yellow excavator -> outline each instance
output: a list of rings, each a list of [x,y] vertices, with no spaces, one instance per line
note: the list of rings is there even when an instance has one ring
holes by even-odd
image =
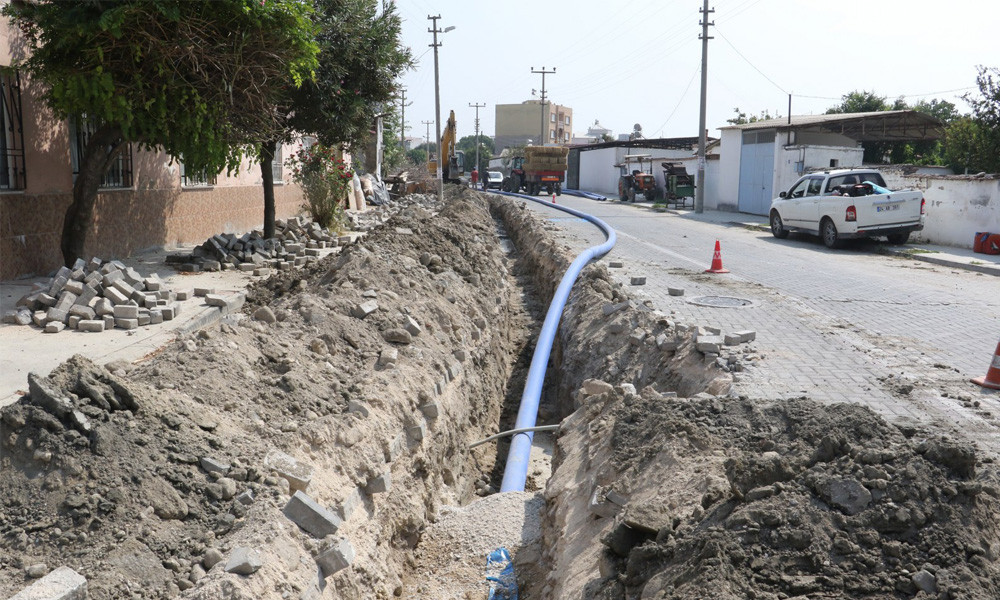
[[[442,178],[445,183],[461,183],[461,178],[464,174],[464,152],[456,150],[457,132],[455,114],[452,110],[438,146],[439,156],[447,157],[442,166]],[[428,171],[432,177],[437,177],[437,156],[431,156],[428,162]]]

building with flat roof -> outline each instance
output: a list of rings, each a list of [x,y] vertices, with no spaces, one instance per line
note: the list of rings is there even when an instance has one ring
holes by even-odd
[[[558,145],[566,145],[571,144],[573,119],[572,108],[548,102],[542,107],[540,100],[529,100],[518,104],[498,104],[495,108],[495,144],[498,151],[505,147],[524,145],[529,139],[533,144]]]

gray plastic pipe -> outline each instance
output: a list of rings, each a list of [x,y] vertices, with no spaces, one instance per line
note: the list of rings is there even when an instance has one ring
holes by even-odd
[[[573,215],[588,221],[600,228],[606,237],[605,243],[587,249],[571,263],[554,294],[538,337],[522,395],[514,429],[529,429],[535,427],[543,383],[552,347],[562,313],[573,285],[585,266],[608,253],[616,244],[616,235],[613,229],[601,220],[583,212],[526,195],[506,192],[496,192],[504,195],[530,200]],[[502,482],[500,492],[524,491],[527,474],[530,451],[534,432],[528,431],[515,434],[512,438]]]

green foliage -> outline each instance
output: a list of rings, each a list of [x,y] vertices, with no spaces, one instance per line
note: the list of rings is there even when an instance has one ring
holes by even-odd
[[[465,153],[466,170],[471,172],[472,167],[476,160],[476,150],[477,144],[475,134],[461,138],[456,145],[457,149]],[[494,141],[490,138],[484,135],[480,135],[479,152],[479,164],[477,167],[481,173],[488,169],[489,162],[495,151]]]
[[[362,146],[375,116],[393,103],[399,75],[412,66],[411,51],[400,43],[402,21],[393,2],[380,3],[376,0],[314,0],[316,8],[314,18],[318,26],[319,62],[314,79],[291,91],[289,131],[307,132],[316,135],[321,142],[330,146],[337,145]]]
[[[419,166],[425,166],[428,160],[428,153],[425,145],[421,145],[408,151],[406,154],[406,158],[414,165]]]
[[[978,123],[971,117],[966,116],[955,120],[946,128],[943,156],[944,163],[953,169],[954,173],[978,172],[986,169],[989,157],[983,155],[983,149],[986,145]]]
[[[727,120],[728,123],[735,125],[753,123],[760,121],[771,120],[771,119],[780,118],[780,115],[774,116],[770,115],[769,111],[765,110],[758,115],[748,115],[737,107],[734,109],[735,117]]]
[[[403,150],[400,140],[400,121],[398,115],[393,112],[385,116],[383,120],[383,170],[388,173],[394,171],[404,164],[406,160],[406,154]]]
[[[947,125],[962,117],[958,111],[955,104],[944,100],[933,99],[929,101],[925,100],[921,100],[908,108],[930,115],[938,119]]]
[[[979,96],[966,95],[965,100],[969,103],[973,110],[972,116],[978,131],[978,146],[979,165],[981,169],[991,173],[1000,173],[1000,69],[980,66],[976,81],[979,91]]]
[[[293,180],[300,186],[306,199],[305,209],[309,212],[313,219],[322,226],[342,231],[346,222],[343,205],[352,184],[353,173],[339,157],[335,149],[317,143],[307,147],[303,146],[286,160],[286,164],[291,168]]]
[[[83,114],[119,128],[122,138],[148,148],[161,148],[193,169],[235,170],[247,148],[243,145],[250,132],[269,131],[276,126],[272,103],[284,92],[263,82],[284,80],[295,86],[311,77],[318,62],[308,4],[295,0],[120,0],[112,2],[29,2],[6,5],[3,10],[25,32],[32,53],[19,66],[47,86],[46,101],[60,118]]]
[[[842,100],[839,105],[829,108],[825,114],[855,113],[883,111],[892,109],[884,96],[879,96],[873,92],[856,90],[842,96]]]

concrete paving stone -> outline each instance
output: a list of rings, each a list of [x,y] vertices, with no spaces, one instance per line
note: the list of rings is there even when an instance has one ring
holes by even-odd
[[[82,317],[75,315],[69,315],[66,324],[69,329],[77,329],[79,323],[82,319]]]
[[[54,570],[35,582],[30,586],[13,596],[8,600],[88,600],[87,579],[69,567],[62,566]]]
[[[210,457],[201,457],[199,461],[201,468],[207,472],[212,473],[218,473],[222,475],[226,475],[231,471],[231,466],[229,463]]]
[[[127,330],[131,330],[135,329],[139,327],[139,322],[138,318],[114,318],[114,323],[116,327]]]
[[[62,310],[67,311],[75,304],[78,297],[77,295],[65,289],[59,296],[55,308]]]
[[[289,455],[277,450],[272,450],[265,459],[265,465],[269,470],[274,471],[281,477],[288,481],[291,492],[300,491],[304,491],[308,488],[314,471],[312,466],[298,461]]]
[[[283,508],[283,514],[301,528],[319,539],[336,533],[342,522],[339,516],[328,510],[320,505],[302,491],[296,491]]]
[[[336,573],[350,566],[355,561],[355,552],[349,540],[345,538],[340,538],[330,544],[330,546],[320,553],[316,560],[324,577],[327,578]]]
[[[136,291],[136,289],[132,286],[124,279],[118,279],[110,286],[121,292],[125,296],[131,298]]]
[[[226,565],[224,570],[228,573],[233,573],[246,576],[253,574],[260,569],[263,565],[260,553],[258,550],[243,546],[234,548]]]
[[[367,494],[371,495],[388,492],[392,486],[391,472],[387,470],[379,475],[369,480],[365,486],[365,490]]]
[[[114,287],[106,287],[104,291],[104,295],[106,299],[110,300],[113,305],[118,305],[130,303],[130,297]]]
[[[633,286],[641,286],[646,284],[646,277],[636,276],[638,277],[630,277],[630,284]]]
[[[132,304],[120,304],[114,306],[113,313],[116,319],[137,319],[139,315],[139,306]]]
[[[84,319],[94,319],[96,315],[96,311],[88,306],[74,305],[69,310],[69,314],[73,316],[78,316]]]
[[[44,333],[58,333],[64,330],[66,326],[63,322],[59,321],[50,321],[45,324],[44,329]]]
[[[115,324],[115,320],[113,315],[103,315],[103,319],[105,330],[109,330],[114,328]]]
[[[84,332],[103,332],[105,329],[105,323],[103,319],[99,320],[81,320],[78,325],[77,329]]]
[[[440,408],[438,404],[434,402],[429,402],[431,403],[424,404],[419,407],[419,410],[429,419],[436,419],[440,414]]]
[[[360,490],[358,488],[354,488],[337,506],[337,512],[343,521],[349,520],[356,508],[362,504],[363,500]]]
[[[67,320],[68,316],[68,312],[55,307],[49,309],[46,312],[45,323],[58,322],[63,323]]]
[[[423,440],[426,435],[426,427],[422,422],[407,428],[407,433],[410,438],[418,442]]]
[[[54,307],[57,302],[57,298],[47,293],[40,293],[38,296],[38,302],[43,306],[50,307]]]
[[[78,296],[83,292],[85,285],[82,281],[76,280],[69,280],[66,284],[63,289],[64,292],[70,292]]]
[[[718,354],[721,350],[724,341],[723,337],[716,335],[712,335],[708,336],[698,336],[696,343],[696,350],[705,354]]]
[[[195,287],[193,291],[194,297],[203,297],[209,294],[215,294],[216,290],[213,288],[199,287]]]
[[[162,310],[158,309],[152,309],[149,313],[150,324],[155,325],[163,323],[164,319]]]
[[[211,293],[213,294],[205,294],[205,302],[210,306],[225,307],[227,304],[226,298],[222,295]]]
[[[685,292],[684,288],[668,287],[667,290],[669,296],[683,296]]]
[[[378,310],[378,303],[374,300],[369,300],[354,306],[351,310],[351,316],[359,319],[363,319],[377,310]]]

